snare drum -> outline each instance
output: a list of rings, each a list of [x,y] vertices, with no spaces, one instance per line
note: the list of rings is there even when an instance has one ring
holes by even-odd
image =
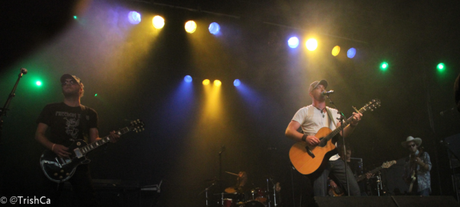
[[[236,207],[242,205],[244,200],[244,194],[236,193],[231,194],[225,193],[227,194],[222,194],[223,198],[221,207]]]
[[[251,191],[252,195],[252,199],[256,201],[258,201],[264,204],[266,203],[267,199],[266,191],[264,189],[260,188],[256,188]]]

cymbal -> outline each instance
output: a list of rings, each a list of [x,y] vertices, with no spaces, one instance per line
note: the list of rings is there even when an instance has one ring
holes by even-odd
[[[232,187],[229,187],[225,189],[224,192],[232,194],[237,192],[237,190],[236,189]]]

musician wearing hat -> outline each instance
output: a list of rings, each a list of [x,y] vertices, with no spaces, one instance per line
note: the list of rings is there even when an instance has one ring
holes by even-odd
[[[405,141],[401,143],[403,147],[407,148],[410,153],[406,160],[404,168],[404,179],[409,186],[408,193],[423,196],[427,196],[430,194],[431,190],[430,172],[432,165],[429,154],[421,147],[422,139],[417,137],[408,136]]]
[[[340,116],[337,109],[326,106],[326,99],[328,82],[325,80],[311,82],[308,92],[312,100],[312,104],[300,108],[294,115],[285,132],[286,137],[298,142],[306,142],[307,146],[312,147],[317,147],[320,143],[320,135],[315,135],[325,127],[332,131],[341,126],[340,120]],[[325,165],[308,176],[308,180],[312,183],[313,189],[306,192],[313,192],[314,196],[327,196],[328,177],[330,177],[348,191],[347,181],[350,187],[348,194],[354,196],[360,196],[360,190],[358,185],[349,166],[346,167],[345,163],[336,152],[332,152],[329,157],[324,157]],[[340,131],[340,136],[347,137],[355,130],[363,114],[354,112],[350,124],[343,128],[343,135]],[[301,128],[302,132],[297,131]],[[315,156],[319,157],[319,153]]]
[[[98,116],[95,110],[81,104],[81,99],[84,93],[84,86],[80,78],[74,75],[64,74],[60,79],[62,93],[64,97],[62,102],[56,103],[51,103],[45,106],[38,118],[35,139],[55,155],[55,160],[59,160],[70,159],[72,150],[69,146],[73,143],[78,143],[80,139],[90,143],[100,140],[98,128]],[[75,169],[73,175],[67,180],[71,183],[73,191],[76,193],[78,199],[74,203],[85,207],[98,205],[92,185],[89,168],[87,164],[81,164]],[[61,193],[63,189],[62,181],[57,180],[46,175],[50,180],[45,179],[42,186],[45,195],[52,200],[52,204],[58,206]],[[111,142],[115,142],[121,137],[112,131],[110,134]],[[65,176],[70,176],[70,173],[66,173]]]

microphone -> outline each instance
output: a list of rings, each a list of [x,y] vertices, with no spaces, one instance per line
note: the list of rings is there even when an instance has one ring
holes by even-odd
[[[23,75],[27,74],[27,69],[23,68],[20,69],[20,70],[22,74],[25,74]]]
[[[225,145],[222,145],[221,148],[221,152],[220,150],[219,155],[223,153],[225,150]]]
[[[323,91],[321,92],[321,96],[326,96],[334,93],[334,90],[330,90],[328,91]]]

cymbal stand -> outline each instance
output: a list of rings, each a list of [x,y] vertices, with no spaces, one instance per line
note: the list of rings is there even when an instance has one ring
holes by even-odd
[[[273,185],[273,206],[276,207],[277,206],[276,195],[276,185]]]
[[[203,192],[205,193],[206,207],[207,207],[211,206],[209,204],[209,196],[208,192],[210,188],[212,188],[215,184],[215,182],[213,182],[209,187],[205,188],[206,189],[198,194],[199,195],[203,193]],[[161,183],[160,184],[161,186]]]
[[[272,207],[272,206],[276,207],[277,206],[276,199],[276,186],[273,182],[272,178],[267,178],[267,197],[268,207]],[[273,206],[272,203],[272,199],[270,197],[270,180],[273,186]]]
[[[376,183],[377,181],[377,191],[379,197],[380,195],[380,191],[384,189],[383,188],[381,177],[380,174],[375,176],[377,178]]]

